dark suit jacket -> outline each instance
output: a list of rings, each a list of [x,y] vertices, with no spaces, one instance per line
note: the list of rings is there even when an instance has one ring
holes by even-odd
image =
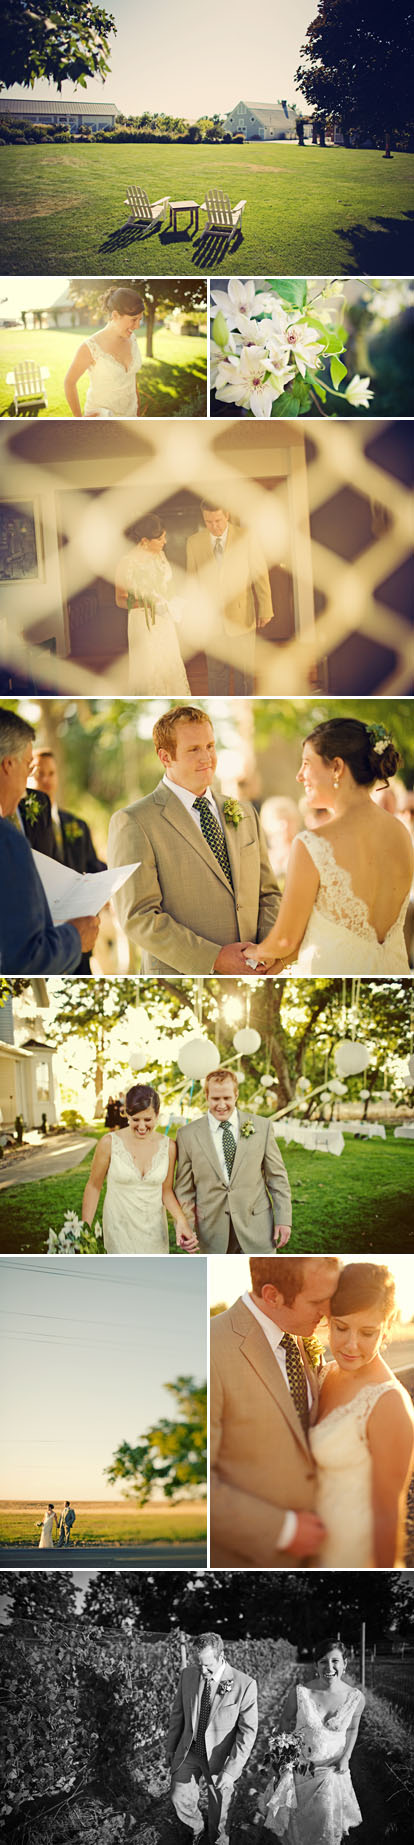
[[[27,841],[15,826],[5,818],[0,820],[0,968],[4,974],[57,974],[76,971],[80,957],[80,939],[77,929],[70,923],[55,927],[41,882]]]
[[[66,865],[82,874],[89,873],[94,873],[106,868],[105,861],[100,860],[96,853],[89,828],[86,822],[78,816],[68,811],[59,808],[59,815],[62,828],[64,847],[64,861]]]
[[[58,857],[51,815],[51,805],[48,795],[39,791],[35,791],[35,797],[38,810],[35,818],[30,818],[30,797],[31,793],[29,789],[19,804],[19,813],[24,829],[25,834],[33,850],[40,852],[54,859]]]
[[[105,862],[97,858],[88,826],[83,820],[66,810],[58,809],[62,828],[63,842],[63,863],[81,874],[95,872],[106,868]],[[28,819],[27,804],[25,796],[20,804],[19,809],[27,838],[34,849],[55,859],[59,858],[53,826],[50,799],[45,793],[36,792],[36,799],[41,804],[38,815],[35,820]],[[80,958],[75,971],[81,974],[90,974],[90,956],[84,953]],[[67,827],[76,829],[74,838],[67,831]]]
[[[258,1724],[256,1681],[238,1669],[225,1663],[222,1676],[223,1685],[228,1687],[221,1696],[219,1686],[213,1699],[205,1735],[205,1747],[211,1775],[227,1772],[233,1782],[238,1779],[248,1759],[256,1737]],[[183,1671],[172,1707],[169,1728],[166,1740],[166,1753],[174,1774],[186,1757],[196,1737],[201,1698],[204,1682],[198,1666],[188,1665]]]

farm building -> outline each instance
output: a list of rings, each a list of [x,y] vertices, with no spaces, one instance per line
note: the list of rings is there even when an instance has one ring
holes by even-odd
[[[283,100],[271,105],[263,105],[248,101],[240,101],[225,118],[226,128],[232,133],[243,132],[247,140],[258,139],[263,140],[282,139],[296,135],[297,110]]]
[[[113,129],[117,117],[119,112],[117,106],[99,101],[81,101],[76,97],[65,100],[61,96],[51,100],[47,98],[19,98],[5,97],[1,95],[0,100],[0,118],[18,121],[23,129],[25,122],[48,125],[55,128],[68,129],[75,135],[80,133],[82,129],[91,129],[93,133],[103,129]]]

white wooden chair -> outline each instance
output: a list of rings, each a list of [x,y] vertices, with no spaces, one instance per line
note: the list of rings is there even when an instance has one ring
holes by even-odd
[[[207,219],[206,230],[214,230],[220,232],[224,235],[230,237],[234,230],[242,226],[243,213],[247,200],[240,200],[235,207],[231,206],[228,195],[218,188],[212,188],[206,195],[205,202],[201,205],[201,210],[207,212]]]
[[[125,203],[129,206],[131,214],[128,223],[136,222],[146,224],[161,222],[167,210],[169,203],[169,196],[155,201],[151,206],[146,191],[142,187],[133,185],[127,188]]]
[[[44,380],[50,376],[49,369],[45,367],[40,367],[35,361],[23,360],[15,364],[14,369],[7,374],[6,382],[11,384],[14,388],[14,406],[17,415],[26,408],[47,408],[48,402]]]

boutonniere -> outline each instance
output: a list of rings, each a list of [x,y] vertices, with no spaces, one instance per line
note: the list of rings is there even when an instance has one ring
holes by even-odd
[[[43,802],[35,791],[30,789],[26,791],[24,798],[24,807],[25,815],[29,822],[33,823],[37,820],[39,816],[44,810]]]
[[[229,797],[224,800],[223,805],[223,814],[226,821],[237,828],[244,817],[244,813],[242,808],[238,802],[233,798]]]
[[[319,1370],[323,1357],[323,1349],[316,1335],[313,1335],[302,1339],[302,1343],[306,1354],[312,1366],[315,1370]]]
[[[248,1121],[242,1125],[241,1130],[241,1138],[248,1138],[255,1134],[256,1130],[252,1122]]]
[[[75,819],[65,825],[65,832],[67,839],[72,840],[82,837],[83,831],[82,825]]]
[[[219,1682],[216,1688],[217,1695],[222,1698],[232,1690],[233,1686],[233,1677],[225,1678],[223,1677]]]

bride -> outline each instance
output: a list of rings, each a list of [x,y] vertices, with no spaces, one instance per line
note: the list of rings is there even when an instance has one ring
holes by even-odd
[[[197,1240],[178,1202],[173,1189],[173,1178],[177,1154],[175,1141],[157,1133],[157,1123],[160,1107],[160,1096],[151,1086],[138,1084],[128,1091],[125,1102],[128,1125],[124,1130],[105,1135],[96,1148],[82,1202],[82,1218],[88,1225],[92,1225],[103,1184],[107,1178],[107,1188],[103,1214],[103,1233],[105,1248],[109,1253],[168,1254],[167,1208],[173,1218],[179,1248],[191,1253],[198,1249]]]
[[[414,1447],[414,1414],[410,1396],[381,1356],[381,1347],[395,1316],[395,1282],[386,1265],[359,1261],[344,1266],[330,1304],[330,1347],[333,1361],[323,1373],[318,1418],[309,1432],[309,1442],[318,1469],[317,1510],[327,1533],[317,1559],[318,1566],[338,1568],[391,1568],[403,1565],[407,1493],[413,1469]]]
[[[54,1548],[54,1536],[58,1531],[58,1521],[53,1504],[49,1503],[47,1512],[44,1515],[43,1520],[39,1521],[36,1528],[41,1528],[41,1536],[39,1544],[39,1548]]]
[[[131,693],[180,696],[191,692],[178,642],[175,621],[180,618],[181,607],[167,599],[166,592],[172,576],[171,566],[165,556],[166,533],[158,516],[149,513],[138,523],[136,543],[121,560],[116,580],[116,603],[119,608],[128,609],[129,689]]]
[[[144,302],[138,292],[131,286],[111,288],[103,299],[103,305],[110,315],[104,327],[81,343],[64,379],[64,391],[72,415],[78,418],[83,416],[77,388],[81,378],[89,371],[90,377],[83,417],[137,417],[140,413],[137,374],[143,362],[136,336],[144,308]]]
[[[305,741],[298,781],[303,783],[307,800],[313,807],[328,807],[331,818],[314,831],[305,830],[294,841],[290,852],[285,886],[278,917],[269,935],[260,943],[260,958],[254,944],[243,944],[247,966],[277,971],[281,962],[289,961],[291,971],[306,976],[336,974],[400,975],[410,972],[403,930],[413,873],[413,849],[406,829],[371,799],[376,785],[386,785],[399,766],[398,751],[382,726],[365,724],[356,719],[334,718],[318,725]]]
[[[298,1682],[289,1692],[282,1717],[283,1734],[293,1733],[297,1746],[297,1765],[283,1770],[277,1782],[272,1780],[261,1799],[260,1808],[265,1815],[264,1830],[285,1839],[286,1845],[339,1845],[348,1832],[362,1823],[362,1817],[352,1784],[349,1763],[355,1744],[365,1701],[363,1693],[344,1678],[346,1659],[342,1643],[333,1641],[325,1641],[315,1649],[316,1670],[310,1684]]]

